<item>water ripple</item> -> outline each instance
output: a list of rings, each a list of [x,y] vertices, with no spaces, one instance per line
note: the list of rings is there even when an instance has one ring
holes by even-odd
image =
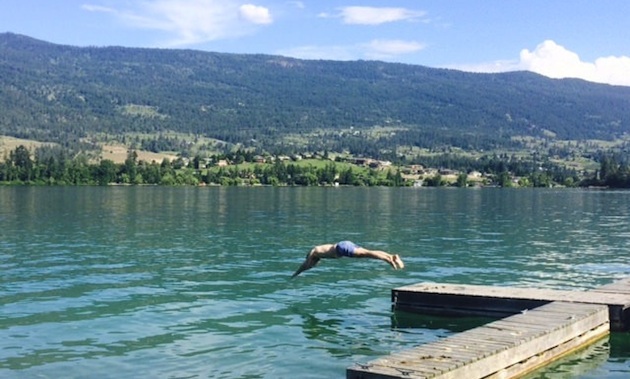
[[[425,281],[564,289],[587,289],[630,275],[630,262],[626,253],[630,244],[630,200],[625,192],[567,191],[456,191],[388,189],[308,189],[274,188],[249,189],[105,188],[29,188],[24,191],[0,187],[0,376],[14,378],[130,378],[134,377],[177,378],[298,378],[343,377],[347,366],[440,338],[471,326],[454,320],[391,313],[390,288]],[[396,272],[380,261],[348,259],[327,260],[294,280],[288,279],[314,243],[335,241],[351,238],[363,245],[401,253],[408,268]],[[629,375],[630,348],[613,334],[610,344],[549,371],[588,377],[594,371],[574,369],[595,363],[597,378]]]

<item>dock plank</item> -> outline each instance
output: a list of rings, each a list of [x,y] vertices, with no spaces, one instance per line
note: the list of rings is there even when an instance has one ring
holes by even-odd
[[[516,372],[525,372],[549,361],[562,354],[608,333],[609,327],[607,306],[595,304],[577,304],[554,302],[529,311],[525,314],[519,314],[453,336],[369,362],[368,364],[351,366],[347,371],[347,379],[413,378],[438,379],[457,378],[481,378],[496,374],[504,370],[512,374]],[[538,323],[541,315],[546,322],[547,330],[541,330]],[[537,322],[521,323],[525,319],[535,319]],[[522,335],[513,335],[514,330],[518,330]],[[536,356],[544,358],[531,359]]]
[[[612,293],[630,295],[630,278],[619,280],[618,281],[599,287],[592,290],[594,292]]]

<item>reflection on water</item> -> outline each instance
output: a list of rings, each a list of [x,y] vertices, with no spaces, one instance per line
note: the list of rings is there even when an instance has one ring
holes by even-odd
[[[484,322],[481,318],[466,320],[426,317],[390,312],[390,288],[423,281],[521,286],[564,289],[589,289],[630,275],[630,263],[627,252],[630,245],[630,193],[620,191],[362,188],[192,188],[128,187],[43,188],[0,188],[0,377],[17,378],[125,378],[146,377],[173,378],[300,378],[344,377],[347,366],[444,337]],[[608,339],[532,377],[616,378],[630,375],[630,350],[627,334],[614,334]],[[381,262],[345,259],[325,262],[294,280],[288,279],[313,244],[351,239],[364,245],[403,254],[407,268],[396,272]]]
[[[608,336],[570,355],[550,364],[544,368],[544,370],[533,373],[524,377],[524,379],[553,379],[576,378],[596,378],[607,377],[600,371],[596,377],[591,376],[598,371],[600,367],[606,363],[610,356],[610,342],[611,338]]]

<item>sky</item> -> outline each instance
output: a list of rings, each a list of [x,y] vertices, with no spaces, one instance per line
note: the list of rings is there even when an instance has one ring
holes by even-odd
[[[630,86],[630,0],[269,0],[2,0],[0,8],[0,31],[21,34],[54,43],[78,46],[114,46],[189,49],[217,52],[280,55],[304,59],[347,60],[377,60],[477,72],[499,72],[527,70],[553,78],[579,78],[593,82]]]

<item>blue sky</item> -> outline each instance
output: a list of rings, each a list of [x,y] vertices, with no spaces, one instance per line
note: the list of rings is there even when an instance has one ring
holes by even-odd
[[[220,52],[276,54],[307,59],[357,60],[379,60],[480,72],[530,70],[553,78],[576,77],[597,82],[630,86],[630,0],[356,0],[349,1],[329,0],[14,0],[2,0],[0,11],[0,32],[14,32],[55,43],[82,46],[112,46],[181,48]]]

